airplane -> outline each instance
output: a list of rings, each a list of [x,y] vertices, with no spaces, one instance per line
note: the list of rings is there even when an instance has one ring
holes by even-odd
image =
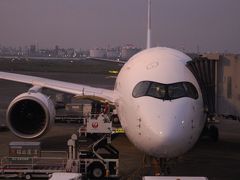
[[[151,2],[148,0],[148,23],[147,48],[136,54],[125,63],[117,76],[114,90],[110,90],[66,82],[31,76],[4,72],[0,72],[0,79],[14,81],[33,85],[27,92],[19,95],[11,102],[7,110],[7,124],[10,130],[18,137],[29,139],[40,137],[48,131],[54,122],[55,110],[54,105],[51,99],[42,93],[42,88],[47,88],[75,95],[81,97],[106,100],[115,105],[122,127],[130,141],[138,148],[147,154],[159,158],[172,158],[177,157],[185,153],[192,148],[197,141],[204,127],[206,116],[204,109],[202,94],[198,83],[191,71],[186,67],[186,63],[192,59],[189,56],[177,50],[164,47],[150,47],[150,8]]]

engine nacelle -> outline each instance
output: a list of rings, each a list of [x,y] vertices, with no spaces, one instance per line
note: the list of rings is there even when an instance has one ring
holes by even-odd
[[[45,95],[39,92],[33,92],[35,93],[27,92],[29,93],[25,93],[21,94],[14,99],[10,104],[7,111],[7,123],[10,130],[17,136],[22,138],[29,139],[40,137],[42,135],[47,132],[47,131],[51,126],[54,121],[55,115],[56,114],[54,105],[51,99]]]

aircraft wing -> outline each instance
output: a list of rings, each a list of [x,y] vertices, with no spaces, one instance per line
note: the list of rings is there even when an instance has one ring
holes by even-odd
[[[37,87],[47,88],[67,93],[73,94],[77,96],[87,97],[91,99],[106,100],[111,101],[109,102],[114,102],[114,95],[113,90],[109,90],[101,88],[96,88],[79,84],[71,83],[55,80],[26,75],[17,74],[13,73],[1,72],[0,70],[0,79],[13,81],[28,84],[30,84]]]

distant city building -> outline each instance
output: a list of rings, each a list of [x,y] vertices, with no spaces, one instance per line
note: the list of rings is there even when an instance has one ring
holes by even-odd
[[[60,46],[56,45],[53,53],[53,56],[57,57],[58,55],[59,57],[59,47]]]
[[[79,57],[86,58],[84,57],[89,57],[90,55],[90,54],[89,50],[84,50],[80,49],[78,53],[79,55]]]
[[[106,55],[108,59],[116,59],[120,57],[120,53],[119,49],[115,48],[111,48],[113,49],[107,49],[107,53],[106,51],[107,54]]]
[[[58,51],[57,56],[54,57],[67,57],[65,56],[66,52],[65,49],[58,49]]]
[[[53,52],[51,50],[45,49],[40,49],[39,52],[39,56],[42,57],[52,57],[53,56]]]
[[[74,49],[72,48],[70,48],[66,50],[65,57],[71,57],[71,58],[75,56],[76,58],[76,54]]]
[[[123,47],[122,46],[121,53],[121,58],[125,60],[127,60],[140,51],[142,50],[132,45],[127,45]]]
[[[94,48],[96,49],[91,49],[90,52],[90,57],[99,58],[106,58],[107,53],[106,49],[100,48]]]
[[[35,56],[36,54],[36,45],[30,45],[30,54],[28,55],[32,56]]]
[[[54,48],[50,49],[44,48],[39,49],[36,45],[32,45],[28,46],[15,48],[9,47],[0,46],[0,55],[3,56],[7,56],[28,57],[44,57],[65,58],[81,58],[90,57],[101,58],[116,59],[120,59],[127,60],[132,56],[138,52],[141,50],[132,45],[128,45],[123,47],[105,48],[98,48],[87,50],[80,50],[82,49],[77,50],[70,48],[64,49],[66,48],[60,48],[57,44]]]

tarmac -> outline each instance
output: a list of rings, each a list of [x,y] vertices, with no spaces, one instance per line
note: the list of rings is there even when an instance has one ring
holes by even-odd
[[[194,147],[194,148],[184,155],[173,161],[171,161],[171,169],[170,176],[204,176],[209,178],[209,180],[238,180],[240,176],[239,166],[240,168],[240,135],[239,133],[240,123],[228,120],[222,120],[219,126],[220,134],[220,138],[218,142],[213,142],[207,139],[199,141]],[[128,140],[126,136],[122,135],[113,140],[113,145],[120,151],[120,173],[121,179],[140,179],[143,171],[143,160],[144,154],[134,147]],[[71,137],[72,133],[76,132],[78,128],[75,124],[57,124],[44,136],[36,141],[42,142],[42,149],[46,151],[67,151],[67,140]],[[0,157],[6,156],[8,153],[8,143],[12,141],[22,141],[22,139],[17,138],[9,130],[2,130],[0,133]]]
[[[209,180],[236,180],[240,179],[240,122],[236,121],[221,119],[219,126],[219,142],[213,142],[208,139],[202,139],[187,153],[173,161],[171,161],[171,169],[170,176],[203,176],[208,177]],[[143,171],[143,160],[144,154],[133,146],[124,135],[121,135],[114,140],[113,143],[120,153],[120,173],[121,179],[140,179]],[[72,73],[56,72],[49,72],[35,71],[33,72],[22,72],[26,74],[37,75],[60,80],[64,80],[72,82],[85,84],[95,86],[99,86],[109,88],[113,87],[115,79],[109,78],[106,73],[102,74],[85,73],[77,72]],[[67,150],[67,141],[70,137],[79,127],[74,124],[55,124],[46,135],[36,141],[41,141],[43,150]],[[4,122],[6,109],[11,100],[17,95],[21,93],[26,92],[29,86],[1,80],[0,93],[0,124]],[[9,131],[6,129],[0,129],[0,157],[6,156],[8,153],[8,143],[12,141],[24,141],[16,137]]]

